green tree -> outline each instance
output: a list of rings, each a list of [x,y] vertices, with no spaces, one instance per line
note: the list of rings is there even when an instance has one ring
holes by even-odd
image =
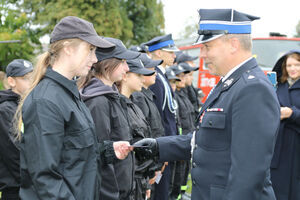
[[[194,21],[192,17],[189,17],[185,22],[186,25],[183,30],[180,31],[179,36],[180,39],[185,39],[193,37],[196,37],[197,35],[197,31],[199,26],[198,26],[197,22]]]
[[[296,33],[295,37],[300,37],[300,19],[296,27]]]
[[[42,32],[42,35],[51,33],[56,23],[62,18],[69,15],[77,16],[92,22],[98,34],[103,36],[119,38],[127,44],[136,44],[151,38],[154,35],[160,34],[162,29],[164,28],[164,20],[162,10],[162,3],[155,0],[76,0],[25,0],[21,1],[15,0],[10,0],[10,2],[15,3],[17,7],[25,11],[33,24],[41,28]],[[146,10],[146,15],[138,9]],[[145,7],[147,9],[141,9]]]
[[[127,9],[128,17],[133,23],[133,37],[131,40],[131,44],[139,44],[153,38],[153,37],[164,34],[164,22],[163,9],[163,5],[161,1],[153,0],[131,0],[125,1],[119,0],[123,3],[122,7]]]
[[[13,40],[20,40],[20,43],[0,43],[0,62],[1,70],[3,70],[4,72],[6,65],[14,59],[21,58],[29,60],[33,57],[34,51],[38,51],[40,47],[40,43],[37,36],[38,29],[32,29],[29,25],[29,20],[25,13],[19,11],[13,6],[9,4],[5,1],[1,0],[0,3],[0,41]]]

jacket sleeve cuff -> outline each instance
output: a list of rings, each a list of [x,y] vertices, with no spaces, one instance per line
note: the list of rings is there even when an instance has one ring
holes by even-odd
[[[102,163],[106,164],[110,164],[114,162],[114,161],[118,159],[117,158],[114,151],[113,145],[113,141],[105,141],[101,143],[100,144],[100,155]]]
[[[293,112],[292,113],[292,114],[289,119],[290,121],[295,122],[300,122],[300,110],[298,109],[294,106],[291,107],[291,108]]]

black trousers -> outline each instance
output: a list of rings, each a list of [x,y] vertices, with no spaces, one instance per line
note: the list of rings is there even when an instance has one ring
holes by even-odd
[[[8,188],[4,189],[0,192],[2,192],[1,200],[17,200],[21,199],[19,197],[19,189],[18,187],[16,188]]]

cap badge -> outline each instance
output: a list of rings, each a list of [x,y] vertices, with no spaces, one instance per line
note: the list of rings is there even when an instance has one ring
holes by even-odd
[[[32,65],[26,61],[23,62],[23,63],[26,68],[28,68]]]

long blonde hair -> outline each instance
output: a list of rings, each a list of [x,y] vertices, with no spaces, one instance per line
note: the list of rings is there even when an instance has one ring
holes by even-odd
[[[36,64],[32,74],[31,81],[31,85],[24,95],[22,95],[14,118],[14,131],[16,135],[16,139],[19,140],[21,139],[22,127],[22,109],[24,102],[27,97],[43,78],[46,72],[48,66],[52,66],[54,63],[59,57],[61,50],[67,45],[75,46],[79,44],[83,40],[76,38],[72,38],[74,39],[66,39],[57,41],[51,44],[49,50],[38,56]]]

